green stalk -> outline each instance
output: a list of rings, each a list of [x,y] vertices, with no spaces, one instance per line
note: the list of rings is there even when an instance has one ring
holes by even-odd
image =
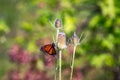
[[[76,44],[74,47],[72,59],[71,70],[70,76],[70,80],[72,80],[73,76],[73,72],[74,62],[75,54],[76,48]]]
[[[59,80],[61,80],[61,66],[62,54],[62,50],[60,50],[59,53]]]
[[[54,80],[57,80],[57,76],[58,64],[58,60],[56,58],[55,69],[55,73]]]
[[[55,73],[54,80],[57,80],[57,76],[58,66],[58,54],[56,58],[55,69]],[[55,29],[57,30],[56,37],[56,44],[58,40],[58,37],[59,29]]]
[[[57,29],[56,41],[57,43],[58,39],[59,29]]]

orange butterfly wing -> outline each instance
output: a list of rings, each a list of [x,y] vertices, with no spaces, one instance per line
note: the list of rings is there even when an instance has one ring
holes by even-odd
[[[42,48],[41,46],[41,51],[45,53],[47,53],[51,55],[55,55],[56,54],[55,45],[53,42],[52,44],[48,44],[43,46]]]

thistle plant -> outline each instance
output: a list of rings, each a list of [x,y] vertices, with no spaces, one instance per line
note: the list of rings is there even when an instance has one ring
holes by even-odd
[[[71,71],[70,76],[70,80],[72,80],[73,76],[73,70],[74,64],[75,54],[76,48],[79,44],[80,46],[80,41],[83,34],[81,34],[80,38],[77,36],[75,32],[74,32],[73,36],[71,38],[70,43],[73,44],[74,47],[72,57],[72,64],[70,65]]]
[[[66,37],[64,32],[60,32],[58,35],[58,39],[57,44],[59,45],[57,45],[59,49],[59,80],[61,80],[61,68],[62,56],[62,50],[66,48],[67,47],[66,44]]]
[[[55,47],[57,54],[55,55],[56,59],[55,71],[55,75],[54,79],[57,80],[57,69],[58,71],[58,76],[59,80],[63,79],[62,78],[61,74],[62,66],[62,53],[63,49],[67,48],[66,41],[66,34],[62,31],[61,33],[62,25],[62,21],[60,19],[56,19],[54,23],[54,25],[51,23],[53,27],[54,26],[55,27],[56,31],[56,40],[54,40],[55,45],[56,49]],[[71,71],[70,76],[70,80],[72,80],[73,73],[74,61],[76,48],[79,44],[80,46],[80,40],[82,36],[82,34],[80,38],[76,35],[76,33],[74,33],[74,34],[71,38],[71,42],[74,46],[74,48],[72,58]]]
[[[64,32],[61,32],[58,30],[62,29],[62,23],[60,19],[56,19],[55,24],[54,24],[57,31],[56,38],[56,44],[59,50],[58,49],[59,62],[59,80],[61,80],[61,71],[62,57],[62,50],[66,48],[66,36]]]
[[[62,29],[62,23],[60,19],[56,19],[54,23],[54,25],[57,31],[56,38],[56,44],[59,50],[58,49],[58,53],[59,59],[58,57],[59,61],[59,72],[58,70],[59,74],[59,80],[61,80],[61,70],[62,56],[62,50],[66,48],[67,47],[66,44],[66,36],[64,32],[60,32],[60,29]],[[70,80],[72,80],[73,72],[74,63],[75,55],[76,48],[79,44],[80,46],[80,40],[83,34],[82,33],[80,38],[76,35],[75,31],[73,36],[72,36],[70,41],[74,46],[72,58],[72,63],[70,67],[71,67]],[[54,79],[56,80],[56,78]],[[57,67],[57,66],[56,65],[56,67]],[[56,69],[57,71],[57,68]],[[56,76],[55,75],[55,77],[56,77]]]

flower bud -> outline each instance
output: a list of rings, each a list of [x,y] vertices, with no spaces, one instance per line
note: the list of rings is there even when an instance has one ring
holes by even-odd
[[[71,42],[72,44],[77,46],[78,45],[80,44],[80,40],[78,36],[77,36],[75,32],[74,33],[74,34],[71,38]]]
[[[61,29],[62,27],[62,21],[60,19],[56,19],[54,24],[56,28],[57,29]]]
[[[63,49],[67,47],[66,44],[66,36],[64,32],[59,32],[58,34],[57,45],[59,49]]]

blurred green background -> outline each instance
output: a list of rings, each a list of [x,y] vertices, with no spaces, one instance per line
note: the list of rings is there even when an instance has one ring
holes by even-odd
[[[75,30],[79,37],[81,33],[84,32],[88,34],[86,38],[86,39],[82,45],[77,47],[75,62],[75,67],[78,67],[82,69],[83,75],[83,80],[119,80],[120,78],[120,5],[119,0],[0,0],[0,80],[4,77],[8,70],[15,67],[15,65],[9,61],[8,52],[12,45],[17,43],[25,49],[32,53],[40,53],[39,48],[40,48],[39,43],[39,39],[42,39],[47,38],[47,41],[52,40],[55,35],[56,31],[55,30],[50,23],[51,22],[53,23],[56,18],[58,18],[62,19],[64,31],[65,31],[67,37],[67,41],[73,34]],[[65,63],[67,63],[68,62],[63,62],[63,66],[66,67]],[[69,53],[64,54],[69,56]]]

